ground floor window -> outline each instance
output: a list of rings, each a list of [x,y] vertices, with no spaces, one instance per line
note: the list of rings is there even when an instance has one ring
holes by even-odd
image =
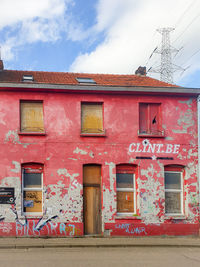
[[[127,215],[131,214],[136,213],[136,200],[135,179],[135,166],[130,164],[125,164],[123,165],[121,164],[116,166],[116,180],[117,200],[117,214],[120,215]]]
[[[183,168],[181,167],[172,166],[170,167],[165,167],[164,177],[165,189],[165,214],[170,215],[176,215],[183,214]]]
[[[39,164],[32,164],[30,165],[23,165],[22,168],[22,185],[23,205],[23,214],[30,215],[41,215],[43,210],[43,166]]]

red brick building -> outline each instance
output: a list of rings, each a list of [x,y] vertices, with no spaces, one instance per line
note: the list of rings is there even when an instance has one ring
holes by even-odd
[[[87,234],[140,236],[149,235],[184,235],[199,234],[199,192],[197,167],[198,163],[197,98],[200,90],[174,86],[139,74],[135,75],[119,75],[64,73],[4,70],[1,61],[0,76],[0,198],[0,236],[80,236]]]

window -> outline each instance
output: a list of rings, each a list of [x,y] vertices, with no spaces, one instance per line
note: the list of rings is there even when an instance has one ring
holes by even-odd
[[[140,103],[139,106],[139,135],[147,135],[164,136],[164,132],[162,129],[161,124],[161,120],[160,111],[161,105],[158,103]]]
[[[90,133],[88,134],[94,133],[98,134],[100,133],[104,133],[103,124],[103,118],[102,103],[82,103],[81,108],[81,133]]]
[[[35,164],[33,165],[29,165],[23,166],[22,171],[22,184],[23,204],[23,212],[27,215],[41,215],[42,213],[43,193],[43,189],[42,191],[43,185],[43,166],[39,164]]]
[[[94,84],[96,84],[96,83],[93,79],[89,78],[82,78],[84,77],[80,78],[82,77],[77,77],[76,80],[80,83]]]
[[[135,166],[126,164],[128,165],[118,165],[116,171],[116,177],[117,197],[117,214],[120,215],[127,215],[131,214],[136,213],[136,202],[135,177]]]
[[[41,101],[21,101],[20,104],[21,120],[21,124],[20,131],[23,132],[29,132],[44,133],[44,129],[43,112],[43,102]]]
[[[178,167],[171,167],[167,167],[166,166],[164,175],[165,183],[165,213],[167,214],[178,215],[183,214],[183,193],[182,168]]]
[[[33,79],[33,75],[23,75],[22,81],[25,82],[31,82],[35,79]]]

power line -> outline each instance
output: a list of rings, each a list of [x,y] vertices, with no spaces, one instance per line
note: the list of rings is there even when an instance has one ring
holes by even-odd
[[[183,31],[173,42],[174,43],[184,34],[191,25],[192,24],[193,24],[196,19],[200,16],[200,12],[197,16],[192,19],[192,20],[186,27]]]
[[[176,29],[178,25],[182,19],[185,15],[187,13],[197,0],[195,0],[191,3],[190,3],[182,14],[177,21],[175,25],[175,27]]]
[[[200,52],[200,49],[199,49],[189,57],[184,63],[184,64],[181,65],[184,65],[185,64],[194,56]]]

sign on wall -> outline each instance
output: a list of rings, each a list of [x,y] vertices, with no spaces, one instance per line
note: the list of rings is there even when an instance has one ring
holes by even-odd
[[[4,187],[0,187],[0,204],[14,204],[14,188]]]
[[[161,154],[159,153],[166,154],[179,154],[180,144],[174,144],[154,143],[152,144],[147,138],[140,143],[131,143],[129,146],[129,152],[132,153],[134,152],[139,153],[150,153]]]

